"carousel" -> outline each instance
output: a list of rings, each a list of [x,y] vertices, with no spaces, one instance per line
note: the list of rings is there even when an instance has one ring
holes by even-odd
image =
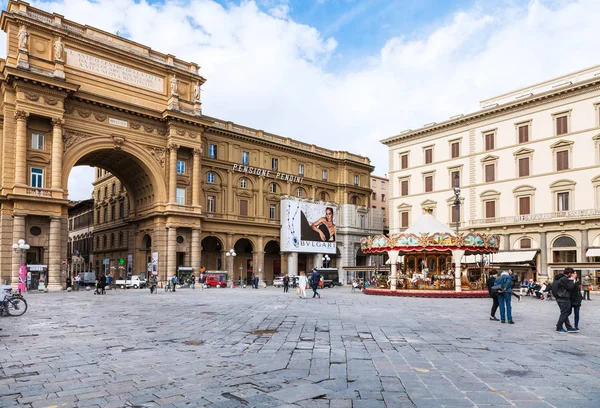
[[[485,271],[481,268],[463,268],[461,261],[465,255],[498,253],[500,240],[497,235],[477,233],[457,233],[436,219],[428,211],[409,228],[398,234],[370,236],[361,240],[361,250],[365,253],[387,253],[389,257],[390,271],[387,282],[378,287],[365,289],[364,294],[429,297],[483,297],[488,295],[485,283]]]

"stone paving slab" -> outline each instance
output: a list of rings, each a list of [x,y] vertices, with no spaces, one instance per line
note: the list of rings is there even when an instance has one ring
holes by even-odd
[[[109,291],[106,296],[93,296],[91,292],[26,294],[30,309],[23,318],[0,317],[0,407],[43,407],[297,407],[334,408],[380,407],[450,407],[597,408],[600,394],[600,298],[594,294],[592,302],[583,302],[579,334],[559,335],[553,330],[559,311],[555,303],[526,298],[513,304],[514,326],[488,321],[491,299],[437,299],[374,297],[345,288],[323,289],[321,299],[302,299],[273,288],[257,290],[236,289],[183,290],[153,295],[144,290]]]

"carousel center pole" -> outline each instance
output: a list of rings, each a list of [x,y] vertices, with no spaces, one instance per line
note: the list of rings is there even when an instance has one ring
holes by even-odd
[[[396,290],[397,286],[397,262],[399,251],[397,250],[389,250],[388,253],[391,271],[390,284],[390,289],[392,290]]]
[[[461,260],[465,252],[466,251],[457,249],[452,251],[452,254],[455,266],[455,292],[461,292]]]

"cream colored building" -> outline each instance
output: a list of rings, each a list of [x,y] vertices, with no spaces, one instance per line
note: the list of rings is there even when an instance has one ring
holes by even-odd
[[[430,124],[415,130],[408,130],[382,141],[390,149],[390,233],[402,231],[418,218],[424,208],[432,208],[435,217],[454,228],[460,219],[460,229],[496,233],[502,236],[502,253],[489,258],[490,263],[518,269],[522,277],[531,276],[543,281],[565,267],[572,266],[584,275],[598,273],[600,248],[600,66],[596,66],[482,101],[480,110],[469,114],[455,116],[443,122]],[[456,211],[453,187],[455,178],[460,188],[460,212]]]
[[[389,195],[389,178],[373,175],[371,175],[371,184],[370,186],[372,190],[371,197],[371,207],[374,209],[381,209],[383,212],[383,225],[384,233],[388,234],[389,230],[389,207],[388,203]]]
[[[164,280],[182,267],[197,274],[201,267],[245,278],[255,274],[268,281],[274,275],[318,265],[319,254],[280,253],[280,226],[278,202],[283,194],[334,204],[343,215],[338,220],[338,251],[330,266],[341,267],[344,262],[353,264],[360,237],[381,231],[380,218],[371,208],[369,180],[373,169],[368,158],[343,151],[335,151],[202,114],[201,87],[206,80],[199,74],[199,66],[107,32],[73,22],[56,13],[51,14],[20,1],[9,1],[0,23],[7,36],[7,57],[0,60],[0,81],[2,85],[0,185],[0,279],[17,284],[20,256],[12,251],[11,244],[23,238],[31,247],[23,261],[40,269],[50,290],[63,286],[67,275],[68,222],[68,178],[73,167],[81,165],[97,168],[94,186],[94,266],[95,272],[144,273],[150,264]],[[237,253],[234,259],[225,255],[231,249]]]

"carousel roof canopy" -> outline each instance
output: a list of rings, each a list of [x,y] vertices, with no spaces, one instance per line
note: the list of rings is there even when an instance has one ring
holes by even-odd
[[[424,213],[413,225],[404,231],[404,234],[413,234],[418,235],[425,234],[440,233],[444,233],[453,236],[457,235],[447,226],[435,218],[429,213]]]

